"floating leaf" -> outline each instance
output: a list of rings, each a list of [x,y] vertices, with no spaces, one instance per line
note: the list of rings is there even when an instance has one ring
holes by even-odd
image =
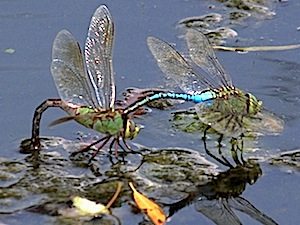
[[[291,45],[273,46],[261,46],[243,47],[235,47],[217,46],[213,46],[213,48],[217,50],[232,51],[242,52],[255,51],[272,51],[289,50],[299,48],[300,48],[300,44],[295,44],[297,45]]]
[[[102,204],[101,203],[97,204],[94,202],[87,199],[76,196],[72,199],[73,203],[73,204],[77,209],[77,211],[78,215],[83,216],[93,216],[101,214],[109,214],[109,210]]]
[[[134,200],[140,210],[144,212],[151,220],[155,225],[162,225],[165,223],[166,219],[166,217],[162,209],[155,203],[137,191],[133,185],[132,181],[131,183],[130,181],[129,185],[133,192],[133,194]]]
[[[13,54],[15,51],[15,49],[9,48],[4,51],[6,53]]]
[[[110,214],[109,209],[114,202],[117,198],[121,190],[123,184],[122,182],[118,182],[118,186],[116,191],[114,195],[107,205],[105,207],[103,204],[99,203],[98,204],[94,202],[87,199],[83,198],[77,196],[72,198],[73,204],[76,208],[77,209],[76,211],[78,215],[83,216],[95,216],[103,214]]]

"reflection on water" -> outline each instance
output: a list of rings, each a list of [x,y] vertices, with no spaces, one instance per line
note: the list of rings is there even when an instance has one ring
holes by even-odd
[[[66,220],[75,222],[74,218],[65,218],[65,213],[70,207],[70,197],[75,195],[87,198],[91,200],[106,204],[114,193],[118,181],[122,181],[125,185],[112,209],[113,216],[106,216],[96,219],[102,222],[108,221],[113,225],[118,219],[123,224],[134,224],[128,217],[134,210],[140,221],[145,221],[143,214],[133,209],[131,205],[131,191],[127,184],[132,180],[140,191],[160,205],[170,218],[181,209],[193,203],[196,212],[200,213],[217,224],[241,224],[240,219],[234,210],[240,211],[263,224],[277,224],[274,220],[267,216],[242,196],[248,184],[253,185],[263,173],[256,159],[245,160],[240,157],[233,160],[236,165],[224,163],[230,168],[225,171],[221,171],[216,164],[210,161],[210,157],[203,158],[198,152],[188,149],[152,149],[137,145],[139,151],[124,153],[124,158],[117,159],[102,151],[93,162],[91,166],[87,167],[85,162],[89,159],[90,155],[82,156],[82,159],[69,159],[70,152],[86,144],[81,142],[75,143],[61,138],[47,137],[42,141],[43,149],[38,155],[30,154],[23,160],[11,162],[2,158],[0,164],[3,175],[0,181],[1,186],[0,209],[2,214],[13,215],[20,213],[33,212],[45,218],[52,218],[53,224],[65,224]],[[273,159],[275,163],[280,158],[293,161],[299,155],[299,151],[293,154],[280,155]],[[172,224],[180,224],[180,221],[172,221]],[[195,220],[200,215],[195,214]]]
[[[256,174],[256,172],[261,172],[258,164],[254,165],[248,164],[254,167],[239,167],[232,169],[220,174],[212,183],[204,187],[199,187],[198,192],[200,196],[195,204],[195,209],[213,221],[217,224],[242,224],[242,223],[232,209],[235,209],[244,213],[263,224],[277,224],[276,222],[259,210],[247,200],[240,196],[246,187],[246,183],[257,181],[255,179],[247,180],[250,178],[261,175],[262,174]],[[246,176],[243,175],[244,172]]]
[[[221,172],[216,175],[209,181],[207,183],[196,186],[192,186],[187,189],[188,197],[170,205],[169,212],[169,216],[171,216],[184,207],[192,203],[194,203],[195,210],[199,212],[211,220],[216,224],[242,224],[242,223],[233,209],[243,212],[252,218],[263,224],[278,224],[272,219],[259,210],[247,200],[241,196],[245,190],[247,184],[253,185],[258,179],[263,174],[259,164],[254,159],[245,161],[242,154],[243,148],[243,140],[239,141],[235,140],[231,142],[231,148],[232,158],[236,165],[235,167],[230,163],[226,157],[224,157],[221,151],[221,147],[219,147],[219,152],[220,158],[210,152],[206,147],[206,141],[204,140],[205,149],[209,156],[210,156],[222,164],[229,167],[228,171]],[[240,153],[240,157],[238,157],[238,153]]]
[[[244,143],[244,142],[243,138],[238,139],[232,138],[230,142],[231,146],[230,150],[232,158],[232,159],[236,165],[241,165],[246,164],[246,162],[243,157]],[[217,161],[222,164],[230,168],[234,168],[234,167],[223,154],[221,140],[222,142],[222,135],[220,135],[220,137],[218,141],[218,147],[217,145],[218,150],[218,154],[213,154],[207,147],[207,142],[205,138],[204,141],[204,147],[205,151],[209,156]]]
[[[60,214],[61,210],[68,208],[69,199],[70,195],[79,195],[103,203],[107,203],[113,194],[118,179],[126,183],[133,180],[145,194],[163,206],[166,212],[169,206],[173,205],[173,212],[186,206],[187,202],[194,203],[195,210],[191,213],[196,224],[198,217],[206,217],[216,222],[223,220],[221,215],[214,215],[220,213],[230,218],[233,223],[238,221],[232,209],[245,210],[245,214],[252,216],[256,220],[261,217],[268,222],[273,223],[272,219],[268,219],[256,210],[252,204],[245,199],[242,193],[253,178],[241,179],[230,174],[246,171],[254,175],[260,173],[251,172],[251,168],[247,168],[247,164],[252,165],[259,170],[254,161],[241,160],[241,165],[232,165],[228,171],[222,171],[207,154],[204,158],[197,152],[186,149],[152,149],[139,147],[142,154],[127,154],[124,159],[119,161],[113,158],[113,163],[107,154],[103,150],[93,163],[92,167],[86,167],[86,157],[69,160],[69,153],[82,146],[67,140],[50,137],[46,143],[44,139],[42,151],[36,154],[23,155],[14,160],[1,158],[0,163],[1,172],[0,181],[0,203],[1,223],[10,224],[22,224],[42,219],[35,224],[76,224],[85,222],[65,218]],[[227,8],[213,10],[209,12],[219,12],[214,15],[206,16],[204,23],[210,18],[219,20],[209,24],[208,29],[213,31],[217,28],[228,25],[234,35],[234,24],[245,22],[247,26],[240,26],[238,30],[248,30],[244,37],[255,38],[253,33],[260,35],[260,29],[253,29],[252,17],[261,19],[260,15],[241,4],[234,5],[235,0],[225,1],[221,4]],[[286,109],[284,115],[288,117],[293,125],[297,126],[299,100],[297,89],[297,79],[286,72],[299,69],[293,67],[281,72],[280,79],[285,79],[286,86],[274,85],[276,78],[269,79],[267,83],[278,90],[277,94],[286,102],[293,103],[282,108]],[[137,220],[145,222],[142,214],[136,211],[130,206],[131,192],[125,184],[124,189],[112,209],[114,214],[121,218],[122,224],[138,224]],[[272,157],[266,162],[277,167],[289,168],[299,173],[300,164],[299,149]],[[49,28],[61,18],[74,19],[71,15],[76,15],[73,10],[68,17],[46,10],[47,18],[41,14],[44,20],[38,21],[39,25],[46,21],[43,27]],[[289,17],[282,20],[282,16],[273,21],[268,21],[269,26],[283,28],[285,22],[297,29],[297,22],[289,21],[295,11],[293,6],[286,9]],[[261,12],[262,17],[272,16],[272,4],[289,1],[251,1],[246,1],[254,4],[266,7]],[[16,128],[22,126],[18,123],[24,119],[24,114],[11,124],[12,130],[5,131],[10,135],[15,134]],[[22,4],[17,3],[16,12],[11,12],[14,22],[21,16]],[[223,158],[218,153],[215,142],[207,140],[212,144],[207,146],[213,155]],[[17,68],[23,68],[21,73],[30,74],[32,70],[26,61]],[[99,219],[98,224],[116,224],[112,218],[104,217]],[[32,52],[27,52],[16,55],[22,58],[29,58],[25,54],[37,55],[34,47]],[[52,36],[56,26],[51,29],[45,29],[42,33],[46,36]],[[194,16],[181,9],[182,13],[177,19],[181,19],[185,16]],[[272,38],[278,38],[279,31],[273,29],[271,34]],[[234,179],[239,181],[235,188],[227,184]],[[150,15],[147,10],[152,7],[143,6],[143,15]],[[14,31],[19,29],[15,27],[16,23],[6,23]],[[189,124],[186,129],[195,129],[197,123]],[[28,76],[23,81],[20,76],[15,76],[24,83],[28,83]],[[32,88],[24,87],[31,91],[23,96],[32,96]],[[171,220],[170,224],[184,224],[179,221]],[[294,205],[285,206],[284,210],[291,210]],[[143,39],[140,35],[146,35],[141,32],[136,32],[137,37]],[[30,9],[36,11],[36,7],[31,7],[26,15],[31,15]],[[231,156],[223,152],[224,156],[228,161]],[[213,210],[216,214],[204,211],[208,208]],[[271,94],[270,88],[260,88]],[[201,24],[204,17],[195,19]],[[199,1],[194,1],[198,6],[203,4]],[[23,43],[17,39],[12,39],[16,43]],[[11,146],[8,151],[17,152]],[[268,193],[268,187],[263,192],[270,197]],[[283,199],[278,199],[280,205],[284,203]],[[282,189],[289,185],[281,183]],[[129,34],[136,31],[129,28]],[[291,136],[294,141],[296,132]],[[283,210],[274,206],[274,210]],[[179,217],[186,216],[178,212]],[[196,25],[192,20],[190,26]],[[218,36],[217,32],[211,35]],[[32,20],[30,24],[37,23]],[[141,17],[141,22],[146,20]],[[25,100],[30,103],[30,98]],[[292,196],[287,196],[288,201]],[[267,34],[263,33],[263,39]],[[249,148],[245,148],[246,154]],[[182,207],[178,205],[182,201]],[[8,3],[13,6],[12,1]],[[34,212],[34,215],[27,212]],[[168,26],[172,24],[163,24]]]
[[[191,189],[187,198],[182,200],[181,201],[171,205],[169,211],[171,216],[181,208],[189,204],[194,203],[195,210],[199,212],[211,220],[216,224],[242,224],[242,223],[233,209],[243,212],[254,219],[263,224],[278,224],[272,219],[259,210],[247,200],[241,196],[245,189],[247,184],[253,185],[262,174],[259,164],[251,160],[249,160],[243,164],[239,165],[224,172],[222,172],[217,175],[209,182],[204,185],[195,186]]]

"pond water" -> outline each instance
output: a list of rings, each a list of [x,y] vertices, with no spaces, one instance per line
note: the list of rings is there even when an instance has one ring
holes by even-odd
[[[231,75],[234,85],[253,94],[263,101],[265,107],[285,120],[285,130],[278,135],[244,139],[243,165],[238,165],[231,159],[229,139],[223,140],[223,152],[233,166],[224,166],[205,153],[201,132],[187,132],[174,126],[171,111],[190,108],[192,104],[177,104],[167,110],[154,109],[146,115],[136,118],[136,122],[145,126],[139,134],[131,143],[133,149],[143,154],[128,154],[125,158],[125,163],[110,159],[104,152],[97,156],[93,168],[87,168],[81,160],[69,160],[69,154],[79,147],[80,142],[88,142],[98,133],[85,128],[74,122],[64,124],[48,129],[47,124],[66,115],[62,110],[50,109],[43,116],[41,134],[47,137],[43,142],[44,146],[38,158],[20,152],[20,142],[30,137],[32,116],[35,108],[46,99],[59,97],[50,73],[51,54],[53,39],[61,29],[68,29],[83,47],[91,15],[100,4],[106,4],[114,17],[116,31],[113,59],[118,98],[122,98],[122,92],[128,87],[148,88],[164,86],[163,76],[146,45],[146,37],[155,36],[175,45],[180,52],[187,54],[182,36],[184,27],[177,22],[187,18],[214,14],[213,19],[201,25],[207,30],[226,26],[229,36],[216,41],[227,46],[256,46],[298,44],[300,3],[296,0],[282,1],[133,1],[74,1],[68,0],[59,2],[45,1],[0,1],[0,72],[1,140],[0,219],[1,224],[118,224],[118,219],[124,224],[148,224],[147,219],[131,205],[131,191],[126,183],[133,181],[137,189],[160,204],[168,216],[168,224],[300,224],[299,205],[300,106],[299,102],[300,78],[299,49],[286,51],[252,52],[241,54],[234,52],[217,52],[218,59]],[[64,217],[62,212],[68,207],[70,196],[77,195],[106,204],[114,193],[117,179],[125,183],[121,194],[111,209],[114,215],[87,221]],[[207,143],[213,154],[218,155],[217,135],[210,134]],[[233,6],[238,2],[238,7]]]

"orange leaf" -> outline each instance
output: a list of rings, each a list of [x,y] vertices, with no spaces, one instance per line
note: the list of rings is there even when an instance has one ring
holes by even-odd
[[[155,225],[162,225],[165,223],[166,219],[166,217],[162,209],[155,203],[137,191],[133,185],[132,181],[131,183],[130,181],[129,185],[131,188],[133,192],[133,197],[139,209],[145,213],[151,220]]]

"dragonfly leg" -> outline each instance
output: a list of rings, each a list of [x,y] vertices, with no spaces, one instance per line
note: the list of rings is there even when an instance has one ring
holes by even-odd
[[[116,159],[118,156],[118,146],[120,146],[119,140],[118,136],[116,139],[115,137],[115,153]],[[123,148],[122,145],[121,148]]]
[[[107,137],[101,139],[104,140],[103,142],[97,149],[93,154],[91,158],[90,158],[88,163],[90,164],[91,162],[103,147],[103,145],[104,147],[109,140],[110,140],[111,136],[107,136]]]
[[[117,152],[119,143],[118,138],[118,136],[117,138],[116,136],[110,144],[109,148],[109,152],[112,153],[112,149],[114,144],[115,144],[115,150],[114,153],[115,151],[115,156],[117,159],[118,155],[118,150]]]
[[[204,148],[207,155],[208,155],[223,165],[227,166],[231,168],[232,168],[232,165],[227,161],[229,160],[225,160],[227,159],[222,155],[223,160],[221,160],[221,159],[217,157],[209,151],[206,144],[206,140],[204,140]]]
[[[224,158],[224,155],[222,153],[221,151],[221,158],[222,158],[224,163],[222,164],[231,168],[234,168],[231,164],[226,158],[225,156]]]
[[[240,157],[243,165],[246,164],[246,160],[245,162],[243,155],[243,152],[241,150],[241,156]]]
[[[124,152],[126,151],[122,145],[120,144],[119,137],[115,137],[117,138],[114,138],[110,145],[109,149],[110,153],[112,149],[114,144],[115,144],[115,149],[114,147],[115,151],[115,156],[118,157],[118,147],[120,147]]]
[[[118,148],[119,142],[118,138],[116,139],[115,140],[115,155],[117,159],[118,156]]]
[[[233,166],[231,164],[226,158],[223,154],[222,149],[222,145],[221,143],[223,138],[223,134],[220,134],[220,136],[218,140],[218,151],[221,156],[221,158],[224,160],[222,161],[226,163],[222,165],[224,165],[229,166],[227,167],[233,168]]]
[[[218,146],[221,147],[223,145],[221,143],[223,138],[223,134],[220,134],[220,136],[218,140]],[[219,149],[221,149],[220,147]]]
[[[131,148],[127,143],[124,137],[122,137],[122,140],[127,149],[131,151],[132,149]]]
[[[110,144],[109,147],[109,151],[110,155],[112,152],[113,144],[115,143],[116,139],[115,137]]]
[[[208,124],[203,133],[203,135],[202,139],[205,143],[207,132],[210,128],[211,128]]]
[[[105,140],[106,138],[107,140],[107,136],[106,136],[102,138],[83,148],[80,149],[72,153],[71,154],[70,156],[72,157],[78,154],[79,153],[81,153],[89,151],[91,148],[92,147]]]
[[[231,153],[233,160],[237,165],[241,165],[241,163],[238,157],[237,150],[234,145],[236,144],[232,144]]]
[[[119,140],[119,138],[117,143],[120,148],[125,152],[126,152],[126,150],[121,144]],[[127,146],[126,145],[126,147],[127,147]]]
[[[118,145],[125,153],[126,151],[126,150],[121,144],[119,140]]]
[[[240,157],[242,164],[244,165],[246,162],[243,157],[243,151],[244,147],[243,143],[243,139],[240,140],[240,146],[239,143],[238,143],[237,147],[240,152],[241,156]]]
[[[40,140],[39,136],[40,132],[40,124],[42,115],[45,110],[50,107],[59,107],[63,109],[63,101],[59,99],[48,99],[38,106],[35,111],[32,123],[32,128],[31,143],[31,147],[36,150],[40,148]]]
[[[244,165],[246,162],[243,157],[243,139],[239,140],[236,138],[232,138],[231,140],[232,148],[231,146],[231,151],[232,157],[234,161],[237,165]],[[238,152],[240,153],[240,157],[238,157]]]

